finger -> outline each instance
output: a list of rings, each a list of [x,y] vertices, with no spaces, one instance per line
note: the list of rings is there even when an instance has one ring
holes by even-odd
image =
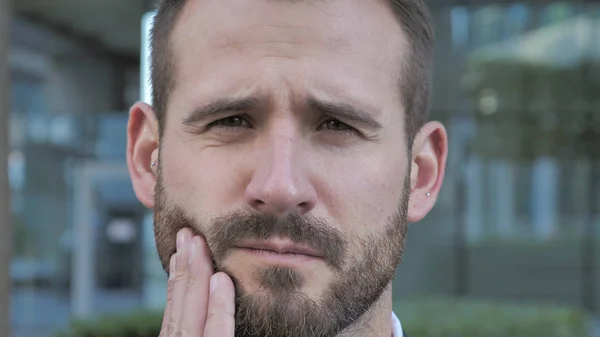
[[[204,240],[201,237],[197,236],[191,240],[189,275],[185,300],[183,321],[181,324],[182,331],[188,336],[202,336],[204,329],[206,320],[209,294],[209,284],[212,273],[213,275],[212,263],[209,250]]]
[[[235,330],[235,295],[233,283],[227,274],[221,273],[217,273],[210,278],[210,291],[206,324],[203,337],[233,337]]]
[[[171,336],[176,332],[180,331],[180,324],[183,311],[183,306],[185,299],[185,294],[187,286],[189,265],[188,266],[189,252],[189,246],[191,239],[191,234],[189,229],[183,229],[178,233],[177,240],[176,267],[173,282],[172,302],[170,310],[170,314],[168,326],[168,335]]]
[[[161,328],[160,337],[166,337],[168,333],[168,329],[171,307],[172,309],[173,297],[173,293],[175,284],[176,266],[176,254],[173,254],[170,259],[169,270],[169,276],[167,292],[167,300],[163,316],[162,324]]]

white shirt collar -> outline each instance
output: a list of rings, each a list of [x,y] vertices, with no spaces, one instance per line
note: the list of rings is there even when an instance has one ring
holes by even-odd
[[[404,337],[403,332],[403,330],[400,322],[398,318],[395,314],[396,313],[392,312],[392,319],[393,333],[392,337]]]

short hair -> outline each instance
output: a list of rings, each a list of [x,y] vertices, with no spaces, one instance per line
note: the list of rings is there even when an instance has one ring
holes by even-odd
[[[431,74],[433,62],[433,48],[434,40],[433,25],[428,7],[424,0],[388,0],[395,15],[407,37],[410,46],[407,59],[402,62],[402,72],[398,79],[399,88],[406,113],[405,120],[405,131],[408,145],[411,146],[415,136],[422,126],[426,123],[428,118],[431,90]],[[151,82],[154,107],[159,126],[159,132],[161,136],[166,122],[167,107],[170,94],[175,87],[176,67],[174,55],[170,42],[171,35],[178,18],[188,0],[159,0],[157,11],[151,33]]]

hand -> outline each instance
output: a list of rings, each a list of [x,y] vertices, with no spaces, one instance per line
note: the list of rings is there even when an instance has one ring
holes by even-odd
[[[230,277],[223,273],[213,273],[209,250],[204,239],[198,236],[192,237],[190,229],[183,229],[177,235],[177,253],[171,257],[169,269],[168,296],[161,329],[160,337],[233,337],[235,324],[234,319],[235,310],[234,297],[234,287]]]

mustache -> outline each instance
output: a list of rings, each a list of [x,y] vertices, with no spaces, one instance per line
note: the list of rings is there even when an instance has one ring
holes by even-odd
[[[270,214],[239,211],[221,217],[215,218],[207,229],[205,237],[211,249],[215,261],[222,261],[232,249],[243,240],[266,240],[276,237],[282,237],[290,239],[294,243],[307,245],[323,254],[323,257],[327,264],[341,271],[346,253],[348,244],[343,235],[340,231],[327,224],[325,220],[308,215],[290,214],[282,218]]]

